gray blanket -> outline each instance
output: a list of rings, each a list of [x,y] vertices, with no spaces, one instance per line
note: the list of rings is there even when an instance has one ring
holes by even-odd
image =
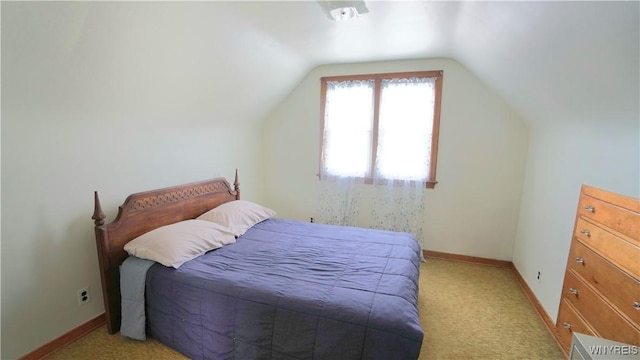
[[[120,334],[137,340],[146,340],[146,333],[145,328],[146,324],[145,303],[145,286],[147,271],[155,262],[130,256],[123,263],[120,267],[121,308],[122,316]]]

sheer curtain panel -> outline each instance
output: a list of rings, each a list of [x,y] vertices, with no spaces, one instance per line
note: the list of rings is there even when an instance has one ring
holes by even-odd
[[[409,76],[399,77],[345,80],[323,82],[324,105],[322,131],[318,220],[325,223],[344,225],[354,225],[389,230],[408,232],[415,236],[420,245],[424,245],[424,229],[426,182],[430,180],[432,150],[437,92],[438,76]]]

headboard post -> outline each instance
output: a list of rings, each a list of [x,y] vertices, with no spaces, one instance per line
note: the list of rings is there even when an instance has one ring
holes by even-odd
[[[101,207],[101,205],[99,199],[98,192],[94,190],[94,212],[92,218],[94,221],[96,227],[103,225],[106,217]]]
[[[239,186],[240,184],[238,180],[238,171],[236,168],[235,172],[234,189],[234,190],[236,193],[236,199],[239,200],[240,198],[240,190]]]
[[[113,283],[112,277],[120,275],[110,267],[108,233],[104,225],[106,217],[102,209],[97,191],[94,191],[94,212],[92,217],[95,225],[95,235],[98,252],[98,258],[99,262],[102,287],[103,299],[105,306],[105,313],[107,321],[107,329],[110,334],[117,332],[119,324],[115,320],[120,318],[120,309],[111,306],[114,289],[111,288]],[[118,297],[121,295],[118,292]]]

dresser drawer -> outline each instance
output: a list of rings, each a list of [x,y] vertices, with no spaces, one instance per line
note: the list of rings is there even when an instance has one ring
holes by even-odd
[[[633,326],[597,295],[582,281],[570,270],[566,272],[562,297],[568,300],[580,314],[588,316],[588,321],[590,326],[597,330],[599,336],[612,340],[636,345],[640,345],[640,331]]]
[[[595,222],[600,223],[631,238],[636,244],[640,245],[640,226],[637,225],[640,223],[640,213],[630,211],[626,209],[597,199],[583,194],[580,198],[578,212],[579,216],[589,219]]]
[[[625,274],[611,264],[600,256],[589,249],[579,241],[574,241],[571,250],[569,258],[568,267],[574,271],[584,280],[606,298],[640,328],[640,309],[634,308],[634,302],[640,303],[640,282]]]
[[[624,240],[616,236],[593,223],[579,218],[576,223],[575,232],[575,236],[586,245],[612,262],[637,279],[640,278],[640,247],[630,242]]]
[[[560,305],[556,327],[556,331],[559,340],[563,348],[568,352],[572,339],[572,333],[574,332],[597,336],[594,332],[576,312],[566,299],[562,299]]]

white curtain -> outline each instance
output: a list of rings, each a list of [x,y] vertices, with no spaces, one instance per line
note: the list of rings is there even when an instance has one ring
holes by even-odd
[[[426,181],[429,173],[430,161],[430,151],[433,123],[435,79],[431,78],[410,78],[408,79],[391,79],[382,81],[377,154],[375,170],[375,179],[396,179],[416,181]]]
[[[392,182],[374,185],[372,193],[372,202],[370,212],[369,227],[379,229],[407,232],[414,236],[422,248],[424,248],[424,233],[423,224],[425,216],[425,198],[426,192],[425,186],[422,182],[408,181]]]
[[[429,166],[435,80],[428,78],[382,80],[378,140],[375,163],[371,174],[371,146],[373,126],[373,81],[356,81],[328,82],[325,109],[324,138],[319,198],[318,221],[324,223],[367,227],[412,233],[420,245],[424,248],[425,185],[429,172]],[[371,184],[363,185],[365,177]]]
[[[371,158],[371,146],[373,126],[373,103],[374,81],[344,81],[340,82],[330,81],[327,85],[327,94],[325,103],[324,138],[322,157],[323,167],[321,171],[321,178],[326,179],[331,178],[335,179],[353,177],[365,177],[370,170]]]
[[[361,207],[362,209],[361,201],[363,197],[359,188],[355,177],[340,177],[342,178],[324,179],[320,181],[317,222],[326,224],[350,226],[358,226],[358,220]]]
[[[371,143],[373,127],[373,101],[374,81],[332,81],[327,83],[327,95],[325,103],[324,138],[320,176],[318,222],[336,225],[357,226],[361,204],[362,196],[357,185],[370,171],[371,157]]]

